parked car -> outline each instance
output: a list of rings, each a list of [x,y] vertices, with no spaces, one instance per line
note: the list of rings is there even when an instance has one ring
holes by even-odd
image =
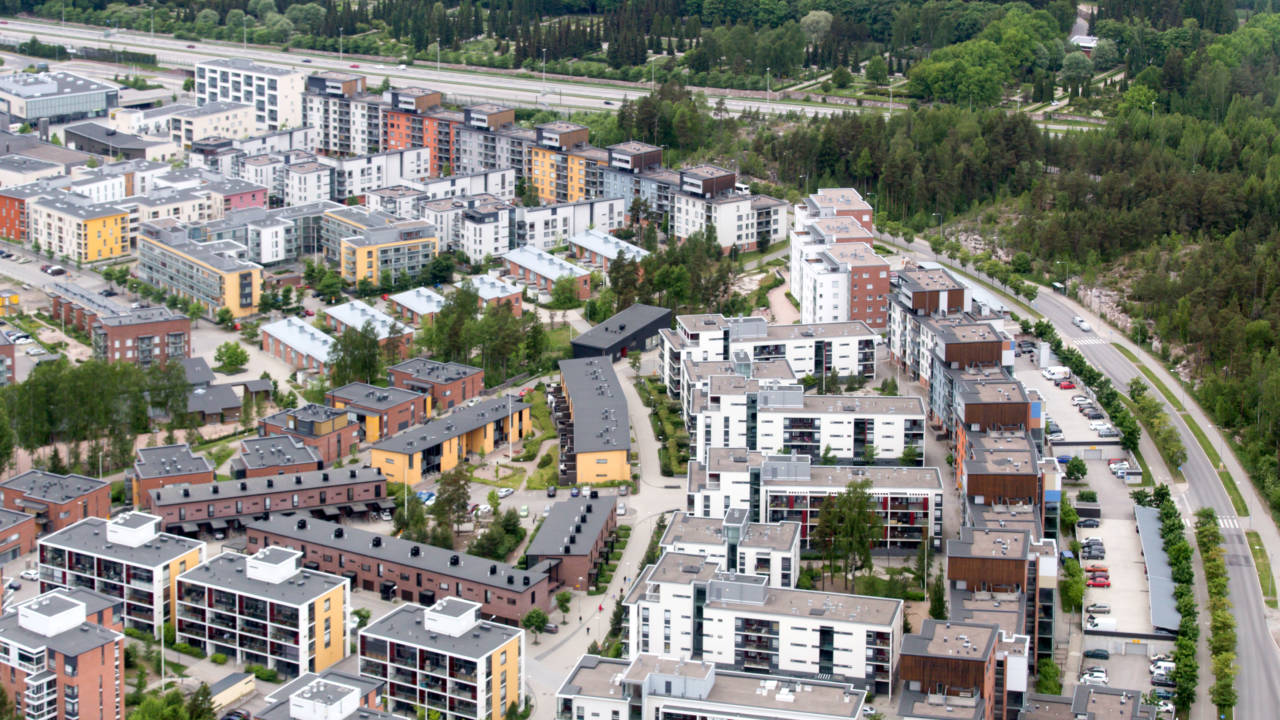
[[[1157,707],[1159,713],[1172,713],[1176,710],[1172,702],[1165,700],[1166,701],[1161,701]]]
[[[556,497],[557,492],[557,488],[554,486],[547,486],[546,493],[547,497],[552,497],[552,498]]]
[[[502,488],[498,490],[498,494],[499,498],[505,498],[509,497],[515,493],[515,490],[511,488]]]
[[[1083,656],[1090,659],[1109,660],[1110,654],[1108,650],[1104,649],[1091,649],[1084,651]]]
[[[20,577],[24,580],[33,581],[37,581],[39,577],[38,572],[34,569],[28,569],[21,572]]]
[[[1109,580],[1109,573],[1093,573],[1089,575],[1091,580]]]
[[[1076,395],[1071,398],[1073,406],[1078,406],[1091,403],[1091,400],[1087,396],[1083,395]]]
[[[15,579],[10,581],[7,586],[10,590],[16,591],[21,589],[22,585],[19,581]]]
[[[1052,432],[1046,437],[1051,442],[1061,442],[1065,440],[1065,435],[1060,432]]]
[[[1058,383],[1058,388],[1065,390],[1073,390],[1077,387],[1073,381],[1067,380],[1063,380]]]
[[[1107,558],[1104,550],[1095,550],[1093,551],[1082,551],[1081,556],[1081,560],[1103,560]]]
[[[628,485],[620,485],[619,488],[619,495],[624,497],[629,495],[629,489],[630,489]]]
[[[241,710],[232,710],[222,716],[221,720],[249,720],[251,716],[248,712]],[[193,47],[192,45],[187,47]]]
[[[1108,578],[1092,578],[1085,584],[1089,587],[1100,588],[1109,588],[1111,584]]]
[[[621,501],[617,503],[617,507],[616,514],[622,516],[626,514],[627,510],[626,504]]]
[[[581,493],[580,489],[576,486],[571,488],[571,497],[579,497]]]
[[[1089,428],[1092,430],[1099,430],[1105,427],[1109,427],[1111,425],[1105,421],[1091,421],[1089,424]]]
[[[1095,518],[1083,518],[1077,522],[1077,528],[1098,528],[1100,525],[1100,521]]]
[[[1085,572],[1092,573],[1100,572],[1105,573],[1109,572],[1108,566],[1092,564],[1085,568]]]
[[[480,515],[486,515],[492,512],[492,509],[487,503],[478,505],[476,513]]]
[[[44,355],[46,352],[43,347],[38,346],[27,349],[25,352],[25,355],[34,357],[35,356]]]
[[[1152,677],[1151,681],[1152,687],[1176,688],[1176,684],[1167,675],[1161,674],[1157,674]]]
[[[1156,688],[1151,691],[1151,695],[1158,700],[1164,701],[1173,699],[1174,694],[1172,691],[1165,688]]]
[[[1105,686],[1109,684],[1107,680],[1096,676],[1087,675],[1081,677],[1079,684],[1082,685]]]
[[[1109,427],[1098,431],[1099,438],[1107,438],[1118,437],[1120,436],[1120,432],[1112,427]]]
[[[524,518],[529,517],[529,507],[527,504],[521,506],[519,510],[519,517]]]

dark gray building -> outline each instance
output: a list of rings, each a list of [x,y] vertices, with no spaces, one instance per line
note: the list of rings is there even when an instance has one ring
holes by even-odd
[[[574,358],[609,356],[613,362],[625,357],[630,352],[642,352],[657,346],[659,329],[671,327],[671,311],[667,309],[636,303],[618,313],[571,341]]]

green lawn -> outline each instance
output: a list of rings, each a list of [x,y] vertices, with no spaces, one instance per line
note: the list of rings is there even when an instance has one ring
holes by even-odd
[[[1274,609],[1278,607],[1275,577],[1271,568],[1269,558],[1263,545],[1258,532],[1250,530],[1246,532],[1249,546],[1254,560],[1265,601],[1268,606]]]
[[[476,466],[466,465],[468,475],[472,481],[494,487],[519,489],[527,472],[522,468],[497,463],[497,480],[484,477],[480,477],[475,474]]]
[[[789,240],[779,241],[768,246],[763,253],[759,251],[751,251],[742,253],[737,257],[741,262],[745,264],[759,259],[770,254],[789,248]]]
[[[546,455],[552,458],[550,464],[535,469],[526,482],[526,489],[535,490],[544,489],[557,483],[559,452],[558,444],[550,448]]]

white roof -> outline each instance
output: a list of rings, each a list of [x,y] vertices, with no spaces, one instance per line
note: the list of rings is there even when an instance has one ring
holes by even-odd
[[[322,331],[295,317],[289,317],[264,326],[260,330],[270,335],[296,352],[313,358],[322,363],[328,362],[334,340]]]
[[[616,260],[621,256],[631,259],[640,260],[651,254],[642,248],[621,240],[607,233],[594,229],[589,229],[570,238],[568,242],[573,245],[578,246],[607,258],[611,261]]]
[[[470,283],[483,301],[489,301],[501,298],[508,297],[513,294],[521,294],[522,290],[517,286],[487,275],[467,277],[463,283]]]
[[[425,315],[438,313],[445,302],[445,298],[432,290],[425,287],[420,287],[389,296],[389,300],[402,306],[419,315]]]
[[[554,281],[564,277],[579,277],[590,274],[585,269],[538,249],[527,246],[523,246],[504,254],[505,259],[527,269],[537,275]]]
[[[367,322],[372,322],[377,333],[378,340],[384,340],[394,334],[399,335],[409,331],[406,327],[387,314],[377,310],[360,300],[354,300],[343,304],[325,309],[325,311],[330,317],[347,327],[360,330]]]

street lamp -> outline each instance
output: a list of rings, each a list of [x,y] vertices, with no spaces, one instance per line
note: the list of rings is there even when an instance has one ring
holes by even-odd
[[[545,95],[547,91],[546,90],[546,48],[542,48],[542,94]]]

